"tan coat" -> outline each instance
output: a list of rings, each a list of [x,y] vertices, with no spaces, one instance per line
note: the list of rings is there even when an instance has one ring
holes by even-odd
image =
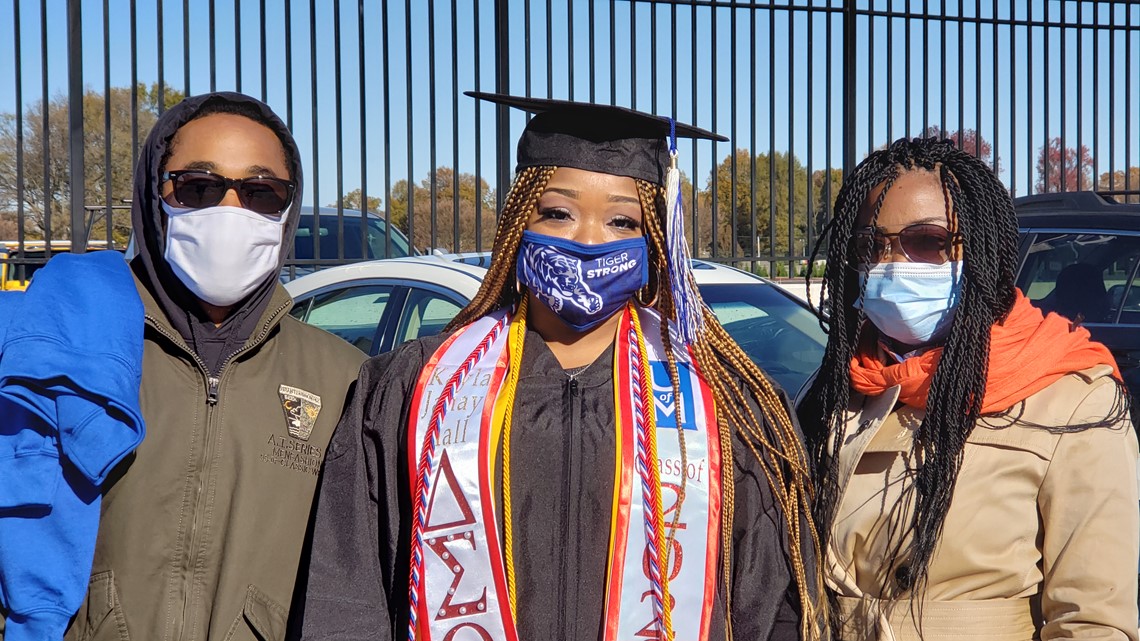
[[[900,482],[908,462],[912,463],[912,430],[919,426],[924,413],[904,406],[893,412],[900,391],[896,387],[877,397],[854,397],[839,465],[841,495],[828,551],[827,581],[839,596],[843,640],[905,641],[919,638],[911,609],[920,615],[924,640],[972,639],[1002,641],[1063,638],[1137,640],[1137,560],[1140,531],[1137,489],[1137,438],[1127,417],[1115,426],[1062,434],[1031,425],[1064,426],[1102,419],[1111,409],[1118,393],[1106,365],[1065,377],[1023,402],[1020,421],[982,419],[967,440],[962,464],[940,542],[931,561],[923,603],[880,601],[889,529],[910,523],[913,494],[900,501],[906,484]],[[889,568],[892,585],[906,584],[909,568]]]

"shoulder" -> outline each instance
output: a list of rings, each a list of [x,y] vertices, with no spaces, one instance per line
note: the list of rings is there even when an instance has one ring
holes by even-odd
[[[353,376],[368,356],[343,339],[315,326],[304,323],[290,316],[286,316],[281,322],[280,326],[282,334],[291,337],[290,344],[295,343],[310,357],[328,363],[338,364],[352,371]]]

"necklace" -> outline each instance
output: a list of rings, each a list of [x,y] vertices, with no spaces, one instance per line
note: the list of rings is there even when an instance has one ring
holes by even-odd
[[[576,380],[577,377],[582,374],[592,366],[596,360],[595,361],[587,364],[586,365],[573,368],[568,368],[564,369],[564,373],[565,372],[571,381]]]

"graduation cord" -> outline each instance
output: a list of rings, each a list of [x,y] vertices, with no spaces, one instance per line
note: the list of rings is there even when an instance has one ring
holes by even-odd
[[[514,559],[513,530],[513,517],[511,497],[511,430],[514,405],[526,331],[526,318],[528,306],[528,298],[524,295],[520,300],[515,319],[510,326],[508,344],[510,351],[507,378],[504,384],[504,400],[505,406],[502,433],[503,444],[502,501],[503,516],[504,560],[508,598],[512,619],[516,621],[516,581]]]
[[[674,637],[670,609],[668,558],[661,501],[662,493],[656,443],[656,424],[654,406],[651,389],[651,373],[644,336],[642,332],[638,313],[632,304],[626,308],[631,320],[629,336],[631,363],[636,362],[637,366],[631,377],[634,401],[633,405],[636,431],[636,466],[642,483],[643,503],[650,583],[652,588],[655,612],[660,621],[665,641],[673,641]]]
[[[457,390],[461,387],[468,374],[487,352],[506,326],[508,316],[504,315],[452,375],[434,406],[429,424],[425,434],[420,458],[417,466],[416,485],[413,501],[413,517],[411,539],[411,567],[409,577],[409,600],[410,604],[408,636],[409,641],[415,641],[417,634],[417,618],[419,607],[419,591],[424,567],[423,544],[423,529],[425,524],[429,493],[431,488],[431,473],[435,463],[440,427]]]

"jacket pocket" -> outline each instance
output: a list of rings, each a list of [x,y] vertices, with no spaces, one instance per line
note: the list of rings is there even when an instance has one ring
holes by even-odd
[[[118,599],[113,571],[109,570],[92,575],[85,600],[76,615],[66,637],[67,641],[129,641],[129,635],[121,604]]]
[[[288,610],[266,595],[254,585],[249,584],[242,610],[238,615],[226,636],[224,641],[284,641],[287,626]]]

